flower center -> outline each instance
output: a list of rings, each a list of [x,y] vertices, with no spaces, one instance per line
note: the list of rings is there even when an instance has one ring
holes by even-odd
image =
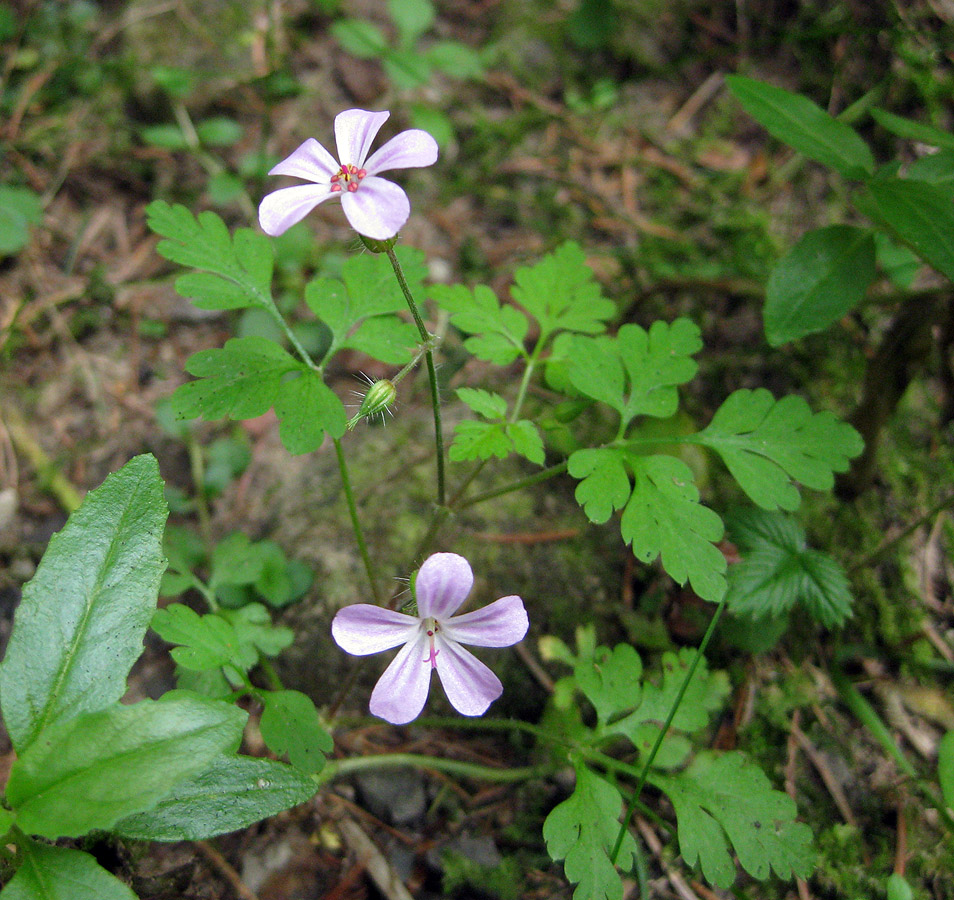
[[[440,629],[438,622],[432,617],[424,619],[424,626],[429,639],[429,656],[422,661],[430,664],[432,668],[436,668],[436,658],[440,651],[435,648],[435,635]]]
[[[366,169],[360,169],[353,165],[346,165],[342,164],[340,170],[331,177],[331,192],[338,192],[345,190],[352,192],[357,190],[360,182],[367,174]]]

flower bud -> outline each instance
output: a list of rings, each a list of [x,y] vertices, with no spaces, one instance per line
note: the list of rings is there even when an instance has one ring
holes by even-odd
[[[386,239],[373,239],[359,233],[359,237],[364,245],[370,252],[377,253],[385,253],[394,247],[397,239],[397,235]]]
[[[348,428],[352,430],[362,418],[371,417],[378,414],[382,415],[389,410],[390,405],[396,400],[396,390],[394,384],[389,379],[380,379],[371,384],[362,401],[357,413],[348,423]]]

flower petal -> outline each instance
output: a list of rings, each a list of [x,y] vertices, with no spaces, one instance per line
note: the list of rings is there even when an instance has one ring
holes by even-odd
[[[427,637],[421,629],[415,638],[407,643],[399,652],[377,682],[370,699],[370,710],[372,714],[396,725],[406,724],[418,716],[422,710],[428,694],[432,667],[427,661]]]
[[[336,116],[334,125],[339,159],[342,164],[350,164],[361,168],[366,160],[371,144],[380,128],[389,117],[390,113],[386,111],[374,112],[358,109],[352,109],[340,113]]]
[[[332,176],[340,170],[340,165],[328,151],[317,141],[313,138],[309,138],[287,157],[269,171],[268,175],[287,175],[301,178],[316,183],[329,183]]]
[[[465,644],[489,647],[505,647],[516,643],[523,639],[528,629],[529,623],[527,613],[520,597],[515,595],[502,598],[480,609],[441,622],[444,638]]]
[[[410,205],[407,195],[398,185],[381,178],[368,176],[361,181],[358,190],[353,192],[345,191],[341,192],[342,204],[346,217],[353,228],[360,234],[373,239],[383,240],[394,236],[407,220],[410,212]]]
[[[340,609],[334,617],[331,628],[334,640],[345,652],[360,656],[381,652],[411,641],[415,636],[420,624],[418,619],[395,611],[367,604],[355,604]]]
[[[460,606],[471,590],[473,583],[472,569],[466,559],[454,553],[437,553],[430,556],[421,566],[415,581],[415,590],[419,614],[423,618],[433,617],[444,623]]]
[[[277,190],[265,196],[259,205],[259,222],[264,232],[272,236],[278,236],[301,220],[319,204],[335,195],[330,190],[328,185],[307,184],[294,186]]]
[[[481,716],[493,701],[502,694],[503,687],[496,675],[483,663],[455,642],[438,633],[435,637],[435,646],[439,651],[436,658],[436,666],[439,677],[450,702],[457,711],[466,716]]]
[[[386,170],[429,166],[436,162],[438,155],[438,146],[434,138],[427,132],[417,129],[412,129],[400,133],[380,147],[366,162],[364,167],[370,176]]]

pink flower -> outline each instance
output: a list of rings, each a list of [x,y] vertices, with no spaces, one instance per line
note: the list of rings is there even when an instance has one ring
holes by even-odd
[[[467,560],[454,553],[436,553],[422,564],[415,583],[418,617],[366,604],[355,604],[339,610],[332,623],[332,637],[343,650],[354,655],[368,655],[404,645],[377,682],[370,699],[370,712],[394,724],[404,724],[419,716],[427,698],[432,670],[436,670],[451,704],[463,715],[479,716],[502,694],[502,684],[493,672],[460,645],[465,644],[488,647],[506,647],[521,641],[528,630],[528,617],[520,596],[506,596],[483,608],[458,616],[453,616],[471,590],[474,575]]]
[[[289,156],[270,170],[269,174],[294,176],[312,183],[279,189],[265,196],[259,207],[260,226],[268,234],[276,237],[301,220],[320,203],[332,197],[340,197],[346,217],[356,231],[369,238],[383,240],[393,237],[409,218],[410,208],[408,197],[398,185],[377,176],[379,172],[400,168],[429,166],[437,160],[438,147],[433,137],[425,131],[414,129],[401,132],[368,157],[369,147],[390,113],[352,109],[337,114],[334,125],[340,163],[315,139],[309,138]]]

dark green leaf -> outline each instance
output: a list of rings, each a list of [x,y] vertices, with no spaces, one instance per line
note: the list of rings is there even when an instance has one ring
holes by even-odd
[[[875,244],[871,230],[842,225],[836,225],[808,232],[774,268],[767,284],[764,312],[765,333],[770,345],[776,346],[825,329],[852,309],[863,298],[867,288],[875,276]]]
[[[947,149],[954,149],[954,136],[931,126],[894,114],[874,106],[870,111],[873,118],[884,128],[898,137],[923,143],[935,147]]]
[[[756,80],[732,74],[726,80],[729,89],[742,105],[744,109],[775,137],[808,157],[831,167],[846,177],[857,178],[872,174],[874,170],[874,160],[869,147],[853,129],[834,118],[808,98]]]
[[[881,218],[892,230],[897,238],[909,246],[931,265],[950,279],[954,279],[954,206],[950,191],[946,186],[908,179],[891,178],[871,182],[868,187]]]
[[[267,746],[277,755],[288,754],[289,760],[294,767],[307,773],[317,773],[323,768],[326,755],[333,750],[333,739],[322,724],[311,698],[299,692],[286,690],[269,692],[263,696],[265,706],[260,721],[261,734]]]
[[[938,775],[943,798],[948,807],[954,808],[954,731],[948,731],[941,739],[938,746]]]
[[[884,232],[880,231],[875,234],[876,257],[878,265],[891,282],[896,286],[906,290],[910,288],[922,265],[920,258],[905,246],[897,243]]]
[[[100,866],[90,854],[78,850],[25,840],[20,846],[23,856],[19,869],[0,894],[1,900],[138,900],[132,890]]]
[[[431,66],[426,56],[414,49],[400,50],[389,49],[384,53],[383,62],[385,72],[396,88],[403,90],[413,90],[428,83],[432,74]]]
[[[716,413],[708,427],[692,439],[718,452],[736,481],[754,502],[766,509],[796,510],[801,499],[794,481],[817,490],[830,490],[834,482],[833,472],[846,472],[850,460],[863,450],[863,442],[855,430],[829,412],[813,413],[801,397],[790,395],[776,402],[768,391],[742,389],[731,394]]]
[[[122,817],[147,809],[164,797],[178,784],[205,769],[214,758],[239,746],[246,713],[231,705],[190,695],[178,695],[158,702],[143,701],[131,706],[116,706],[58,722],[43,731],[43,739],[32,743],[13,765],[5,797],[18,814],[18,825],[24,832],[50,838],[77,837],[96,829],[109,829]]]
[[[122,470],[109,476],[100,488],[90,492],[59,533],[53,537],[33,579],[25,587],[0,675],[5,723],[17,752],[21,754],[55,721],[103,708],[117,701],[126,691],[126,675],[142,651],[142,640],[154,610],[160,581],[165,565],[161,544],[167,510],[156,460],[148,454],[133,458]]]
[[[343,404],[324,382],[319,374],[312,370],[305,370],[298,378],[282,383],[274,403],[275,411],[280,423],[279,433],[282,443],[291,454],[296,455],[312,452],[321,446],[326,431],[332,438],[340,438],[346,430],[347,418]]]
[[[165,841],[200,840],[241,829],[310,799],[317,790],[315,781],[292,767],[271,760],[240,756],[216,758],[208,769],[178,784],[170,794],[149,810],[124,818],[115,824],[113,830],[124,837],[145,840]]]

